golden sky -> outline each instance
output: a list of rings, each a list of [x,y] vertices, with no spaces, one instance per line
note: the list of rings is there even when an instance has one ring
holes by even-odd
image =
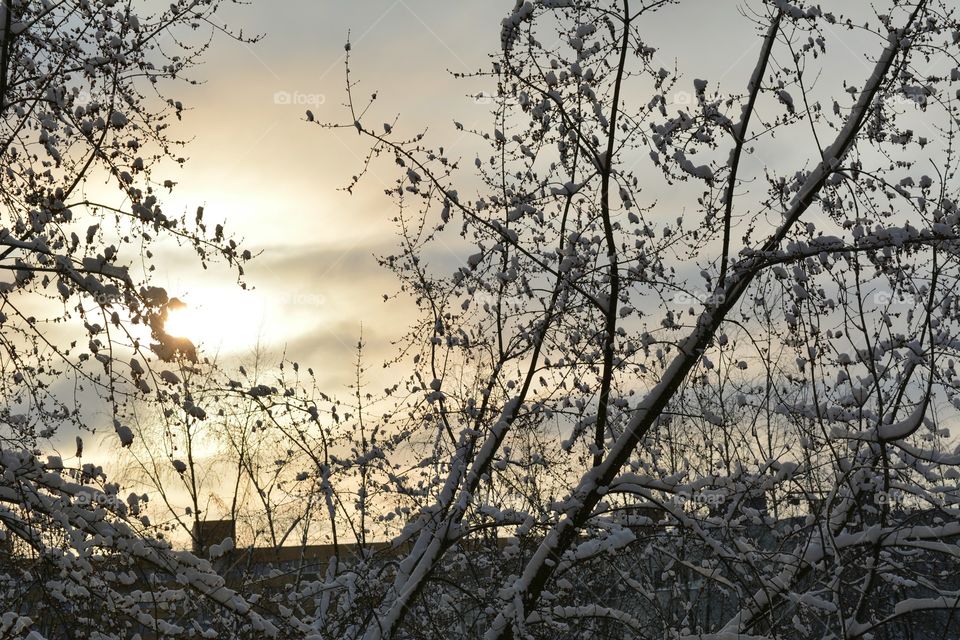
[[[187,150],[188,163],[173,175],[178,184],[167,204],[168,211],[191,211],[203,204],[207,219],[224,221],[258,257],[247,268],[253,292],[242,292],[224,269],[205,273],[193,264],[168,264],[162,276],[172,295],[180,295],[194,308],[182,320],[183,331],[215,351],[233,353],[246,351],[258,337],[277,352],[285,347],[289,356],[317,366],[321,378],[338,387],[350,380],[353,351],[362,326],[372,357],[387,355],[409,319],[409,305],[383,302],[383,294],[396,290],[392,276],[377,265],[374,255],[392,251],[395,237],[382,187],[395,176],[374,173],[353,197],[340,190],[360,166],[365,147],[353,132],[327,132],[304,121],[307,108],[323,121],[344,119],[344,45],[349,31],[353,46],[353,66],[363,94],[379,91],[383,119],[399,114],[410,131],[428,126],[442,135],[455,132],[450,114],[479,121],[487,111],[465,95],[479,85],[453,80],[446,71],[470,71],[485,65],[485,54],[499,42],[499,19],[510,3],[431,3],[414,1],[314,2],[286,0],[274,3],[254,3],[231,12],[229,19],[246,33],[265,33],[262,42],[250,45],[220,39],[197,74],[205,83],[182,92],[185,111],[182,130],[193,139]]]

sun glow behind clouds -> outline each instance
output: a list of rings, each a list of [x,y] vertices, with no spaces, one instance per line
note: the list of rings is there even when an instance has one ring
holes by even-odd
[[[244,352],[250,350],[264,335],[268,310],[266,302],[261,296],[249,291],[212,290],[208,291],[196,291],[183,298],[185,305],[171,310],[164,325],[166,332],[175,337],[186,338],[207,354]]]

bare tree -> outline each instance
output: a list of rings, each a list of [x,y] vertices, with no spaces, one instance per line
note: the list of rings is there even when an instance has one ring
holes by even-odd
[[[3,540],[3,634],[7,637],[130,637],[137,633],[209,633],[214,628],[274,632],[297,622],[269,621],[223,583],[207,561],[174,552],[149,519],[142,495],[121,496],[119,485],[106,479],[102,468],[83,459],[84,437],[104,427],[123,447],[133,444],[133,420],[148,407],[166,416],[186,416],[192,426],[206,419],[206,412],[182,374],[204,364],[189,341],[167,335],[163,322],[178,300],[154,284],[155,250],[179,245],[199,262],[222,261],[239,276],[249,255],[217,224],[206,225],[202,208],[188,217],[165,214],[161,198],[176,185],[162,173],[184,162],[174,128],[186,107],[169,92],[187,77],[217,34],[235,37],[219,19],[220,0],[175,0],[169,3],[8,0],[0,3],[0,268],[0,394],[0,521]],[[72,443],[77,430],[75,457],[44,456],[67,438]],[[178,609],[193,620],[178,626],[172,612]],[[176,584],[157,576],[177,576]],[[186,598],[185,587],[200,598]]]
[[[477,151],[462,159],[390,115],[381,126],[375,94],[364,104],[347,63],[347,119],[318,126],[355,132],[370,142],[370,154],[350,189],[380,160],[401,168],[391,189],[400,246],[381,260],[422,312],[393,363],[407,373],[381,394],[368,392],[360,338],[351,400],[343,404],[316,389],[312,370],[289,362],[228,372],[163,329],[177,298],[151,284],[152,248],[176,240],[204,261],[217,257],[241,273],[248,253],[202,215],[174,218],[163,213],[159,196],[176,185],[155,175],[179,156],[169,128],[185,107],[159,90],[183,75],[207,46],[193,31],[221,32],[216,2],[178,2],[149,15],[130,2],[0,2],[0,118],[3,200],[0,354],[6,403],[0,412],[1,633],[127,637],[133,634],[316,638],[581,637],[949,637],[956,616],[960,459],[949,426],[959,405],[955,361],[960,330],[956,134],[960,22],[947,0],[887,0],[883,7],[851,7],[849,17],[786,0],[755,0],[742,11],[758,52],[751,74],[721,81],[666,68],[655,28],[688,4],[682,0],[540,0],[518,3],[501,25],[501,49],[475,79],[496,86],[489,127],[455,126]],[[254,517],[252,544],[267,539],[277,555],[269,574],[219,575],[215,566],[236,541],[200,546],[200,556],[174,551],[165,534],[201,523],[218,476],[197,449],[212,442],[232,468],[222,510]],[[42,455],[60,430],[92,427],[91,407],[105,407],[121,446],[130,446],[173,521],[153,523],[142,495],[128,495],[84,458],[81,436],[74,459]],[[281,545],[333,542],[322,578],[307,577],[304,561],[280,568]],[[837,51],[863,42],[870,71],[848,79]],[[92,199],[94,178],[117,186],[116,201]],[[436,247],[452,248],[463,260],[452,268],[434,256]],[[390,546],[374,545],[376,534],[402,527]],[[184,490],[191,511],[185,518],[172,487]]]
[[[758,57],[741,90],[667,69],[658,62],[657,34],[644,26],[668,18],[683,2],[540,1],[519,3],[502,24],[502,48],[485,74],[497,87],[491,126],[470,131],[480,151],[466,162],[417,132],[404,137],[399,119],[375,125],[376,101],[360,104],[358,85],[347,68],[348,120],[320,126],[353,130],[371,142],[366,168],[383,156],[402,168],[391,194],[402,246],[384,259],[423,312],[409,342],[408,419],[394,412],[395,428],[423,458],[419,475],[393,479],[398,495],[425,490],[430,502],[397,540],[412,547],[388,578],[370,583],[380,596],[375,610],[358,610],[354,632],[362,637],[442,637],[452,631],[493,639],[625,632],[640,637],[781,636],[896,637],[905,620],[946,634],[958,603],[951,573],[956,552],[956,464],[941,411],[954,394],[956,231],[957,20],[950,3],[892,1],[848,17],[784,0],[753,3],[745,12],[757,27]],[[838,78],[836,49],[848,47],[847,35],[874,40],[869,71],[861,78]],[[462,251],[463,263],[451,274],[429,260],[438,244]],[[482,531],[501,541],[473,551],[474,567],[456,560]],[[784,150],[815,150],[801,160]]]

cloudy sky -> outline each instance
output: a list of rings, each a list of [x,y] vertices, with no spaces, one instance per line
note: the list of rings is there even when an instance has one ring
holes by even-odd
[[[331,132],[305,122],[304,111],[310,108],[319,120],[344,122],[344,46],[349,32],[353,44],[352,67],[359,94],[379,93],[371,122],[389,121],[399,114],[404,133],[429,128],[430,140],[470,159],[469,141],[456,133],[452,121],[483,127],[490,108],[470,96],[494,89],[481,81],[452,79],[451,72],[472,72],[488,66],[488,54],[499,49],[500,21],[512,9],[513,1],[440,3],[426,0],[282,0],[232,8],[225,16],[236,29],[265,35],[256,45],[218,39],[196,75],[204,83],[180,92],[188,108],[182,130],[194,139],[168,210],[191,210],[202,204],[209,219],[224,219],[252,251],[262,253],[247,269],[254,292],[242,293],[224,271],[203,273],[171,263],[163,276],[170,291],[183,292],[193,310],[186,333],[216,352],[243,353],[258,338],[270,348],[316,368],[331,392],[351,379],[352,350],[362,327],[371,361],[383,360],[409,321],[410,303],[382,301],[396,287],[391,275],[377,266],[374,255],[392,251],[395,241],[389,201],[381,189],[395,177],[380,166],[352,197],[340,190],[363,163],[364,143],[350,130]],[[658,62],[666,68],[684,67],[689,56],[696,53],[696,73],[718,84],[745,87],[761,40],[741,4],[711,0],[692,0],[649,17],[649,44],[659,47]],[[851,74],[860,77],[867,64],[849,33]],[[785,146],[783,155],[809,157],[808,150]],[[460,255],[440,256],[454,266]]]
[[[304,121],[307,108],[324,121],[344,119],[344,46],[349,32],[354,48],[353,68],[363,94],[379,90],[382,116],[388,120],[398,113],[411,130],[427,126],[452,133],[452,113],[463,119],[482,118],[486,111],[466,95],[479,85],[453,81],[448,72],[478,70],[499,40],[499,22],[509,3],[444,3],[376,0],[367,2],[286,0],[282,3],[258,2],[229,12],[230,23],[248,33],[264,33],[263,41],[249,45],[221,38],[196,74],[205,83],[183,92],[183,102],[192,108],[184,117],[183,130],[194,139],[188,149],[189,161],[177,177],[178,185],[168,209],[192,209],[202,204],[209,219],[223,219],[259,257],[247,269],[254,292],[242,293],[223,270],[206,274],[172,263],[164,275],[171,291],[182,291],[194,310],[192,337],[224,352],[245,351],[258,336],[270,347],[316,367],[334,386],[349,380],[351,353],[362,327],[373,358],[388,354],[391,340],[400,337],[411,309],[401,302],[383,303],[383,295],[396,289],[392,276],[377,266],[374,255],[391,252],[395,239],[382,186],[394,176],[374,174],[353,197],[341,191],[361,164],[365,149],[354,133],[325,131]]]
[[[181,334],[228,358],[248,356],[258,339],[275,355],[282,353],[317,371],[320,389],[341,397],[354,375],[354,349],[362,327],[370,386],[381,389],[404,377],[403,370],[383,370],[379,365],[397,352],[393,343],[402,338],[413,318],[412,302],[401,297],[384,302],[398,287],[392,274],[378,266],[375,256],[396,251],[392,203],[382,192],[397,177],[390,161],[378,165],[352,196],[342,190],[363,164],[366,144],[352,129],[326,130],[304,118],[308,108],[319,121],[350,122],[345,103],[344,45],[350,33],[352,78],[358,95],[379,94],[369,122],[372,127],[399,117],[397,131],[406,136],[428,129],[427,145],[442,146],[472,168],[473,140],[453,125],[492,131],[491,106],[474,96],[495,90],[488,79],[455,79],[451,75],[488,69],[490,53],[500,50],[500,20],[512,10],[513,0],[486,2],[407,0],[256,0],[248,5],[230,8],[224,17],[234,29],[264,37],[252,45],[219,37],[194,75],[202,84],[176,87],[176,95],[187,107],[180,131],[190,142],[186,165],[171,176],[178,184],[165,206],[167,212],[192,211],[202,204],[207,220],[222,220],[258,256],[246,269],[251,291],[242,291],[226,268],[202,271],[196,261],[159,260],[159,283],[191,305],[180,324]],[[746,4],[723,0],[687,0],[648,17],[640,31],[658,51],[654,64],[684,73],[675,92],[692,92],[695,78],[707,78],[716,92],[743,92],[755,64],[762,38]],[[818,93],[842,96],[844,82],[863,83],[873,65],[868,55],[878,52],[878,40],[857,32],[846,32],[832,39],[832,63],[818,79]],[[778,138],[773,158],[757,153],[745,158],[741,174],[762,181],[764,168],[798,170],[818,154],[805,129],[793,140],[789,132]],[[685,216],[691,186],[677,185],[665,190],[659,172],[651,170],[648,177],[663,215]],[[428,257],[432,267],[452,273],[472,251],[442,248]],[[760,104],[761,118],[783,111],[773,99]],[[704,265],[691,260],[676,267],[690,270],[691,282]],[[628,98],[646,102],[650,96],[628,88]],[[680,105],[682,94],[669,96]]]

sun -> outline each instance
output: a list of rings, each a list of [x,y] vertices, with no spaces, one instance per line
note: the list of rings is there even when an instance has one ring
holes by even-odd
[[[203,332],[205,321],[204,315],[201,310],[194,307],[186,306],[169,309],[167,317],[164,323],[164,330],[170,335],[179,338],[194,339],[198,332]]]
[[[198,347],[209,351],[222,352],[238,352],[247,350],[255,345],[264,327],[265,307],[257,297],[252,295],[215,295],[211,293],[206,295],[195,295],[191,297],[199,302],[188,302],[170,309],[164,324],[164,330],[173,337],[188,339]]]

